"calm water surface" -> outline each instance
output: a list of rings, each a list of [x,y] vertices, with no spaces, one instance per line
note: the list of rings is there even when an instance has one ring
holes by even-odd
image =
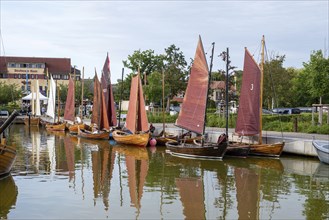
[[[222,161],[191,160],[176,158],[166,154],[164,147],[150,148],[137,148],[112,144],[107,141],[92,141],[71,136],[64,133],[50,133],[41,127],[28,129],[25,125],[15,125],[11,127],[9,141],[17,146],[18,156],[11,175],[0,181],[0,218],[19,219],[142,219],[288,219],[329,219],[329,166],[319,162],[316,158],[293,157],[284,155],[279,159],[250,158],[244,159],[226,158]]]

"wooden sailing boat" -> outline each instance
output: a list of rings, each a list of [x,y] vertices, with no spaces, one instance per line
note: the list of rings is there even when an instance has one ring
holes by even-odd
[[[220,136],[217,143],[206,142],[205,137],[206,110],[208,98],[208,93],[214,48],[214,42],[213,44],[210,68],[209,71],[206,59],[201,39],[199,35],[199,40],[195,55],[194,61],[191,70],[190,77],[188,83],[181,110],[175,125],[182,128],[202,135],[201,143],[195,141],[194,143],[190,144],[183,141],[179,142],[167,142],[166,144],[168,153],[175,156],[209,159],[221,159],[225,153],[227,145],[226,140],[226,135],[224,134]]]
[[[16,147],[7,145],[2,141],[4,143],[0,143],[0,177],[4,176],[10,173],[12,167],[16,158]]]
[[[94,94],[93,105],[91,123],[90,129],[78,129],[78,136],[86,138],[97,139],[109,139],[109,133],[110,127],[108,123],[108,120],[106,112],[105,98],[104,98],[100,83],[98,79],[96,71],[95,70],[94,85]]]
[[[274,143],[262,143],[262,101],[263,79],[264,53],[264,46],[265,42],[263,35],[262,44],[262,59],[260,68],[249,52],[245,47],[245,54],[243,74],[239,103],[239,108],[237,118],[237,122],[235,130],[235,133],[241,136],[254,136],[258,135],[258,141],[255,143],[243,143],[243,141],[230,142],[230,145],[234,145],[238,146],[247,144],[250,146],[250,150],[249,155],[269,156],[278,157],[281,155],[284,146],[284,142]]]
[[[37,79],[35,82],[35,88],[32,87],[32,98],[30,102],[32,109],[31,115],[27,116],[29,117],[24,118],[24,124],[30,126],[39,126],[40,122],[40,118],[41,114],[40,109],[40,105],[39,88],[39,84]]]
[[[4,132],[11,124],[14,120],[18,113],[15,109],[14,111],[6,120],[0,127],[0,178],[9,174],[14,163],[16,158],[16,146],[11,146],[6,144],[6,140]]]
[[[145,108],[145,104],[143,95],[143,91],[139,73],[132,78],[131,85],[129,103],[127,116],[125,128],[122,130],[114,130],[112,133],[114,140],[118,143],[138,146],[142,147],[146,147],[148,143],[150,136],[149,132],[148,121]]]
[[[56,92],[56,85],[51,75],[50,91],[49,93],[48,106],[46,114],[48,115],[54,119],[54,122],[52,123],[47,123],[46,126],[45,125],[47,131],[65,131],[65,123],[61,123],[60,120],[60,105],[59,94],[59,90],[57,90],[58,102],[58,112],[57,121],[55,124],[55,110]]]

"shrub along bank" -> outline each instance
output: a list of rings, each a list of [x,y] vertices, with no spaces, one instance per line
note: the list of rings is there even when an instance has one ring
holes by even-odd
[[[325,134],[329,134],[329,126],[327,123],[327,114],[323,115],[323,124],[318,126],[318,114],[314,115],[314,125],[312,125],[312,113],[302,113],[304,114],[292,115],[263,115],[263,131],[274,131],[291,132],[310,133]],[[207,120],[206,127],[216,127],[223,128],[226,126],[226,122],[225,117],[219,117],[219,114],[213,113],[207,113]],[[163,114],[148,114],[148,119],[150,123],[163,123]],[[229,128],[235,128],[237,114],[229,114]],[[175,123],[178,115],[172,116],[166,113],[165,120],[166,123]]]

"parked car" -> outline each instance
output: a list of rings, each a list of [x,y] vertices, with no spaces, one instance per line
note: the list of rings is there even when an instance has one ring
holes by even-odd
[[[279,114],[299,114],[301,113],[300,109],[296,108],[276,108],[272,109],[272,112]]]
[[[172,106],[169,108],[170,114],[170,115],[174,115],[178,114],[180,110],[180,106]]]
[[[6,110],[1,110],[0,112],[0,116],[1,118],[5,118],[9,117],[9,112]]]

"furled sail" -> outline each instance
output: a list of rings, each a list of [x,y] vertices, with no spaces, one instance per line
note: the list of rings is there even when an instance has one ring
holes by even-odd
[[[255,61],[252,56],[246,48],[245,50],[245,55],[243,72],[241,89],[240,93],[239,106],[236,125],[235,132],[236,133],[243,136],[250,136],[259,134],[260,124],[260,89],[261,71],[258,65]]]
[[[36,96],[36,105],[35,112],[36,116],[41,116],[40,105],[40,96],[39,87],[39,83],[37,79],[36,82],[36,86],[35,90]]]
[[[51,118],[55,119],[55,109],[56,93],[56,85],[52,77],[52,76],[50,77],[49,92],[48,103],[46,115],[50,116]]]
[[[113,92],[110,77],[110,60],[108,54],[107,55],[103,68],[101,80],[101,83],[103,94],[105,98],[106,111],[108,118],[110,127],[111,126],[116,126],[117,124],[116,109],[115,109]]]
[[[199,37],[199,41],[197,47],[193,64],[192,64],[190,76],[187,87],[184,97],[182,105],[178,118],[176,122],[176,126],[201,134],[203,133],[204,126],[205,122],[205,118],[207,98],[208,85],[209,79],[209,72],[201,37]]]

